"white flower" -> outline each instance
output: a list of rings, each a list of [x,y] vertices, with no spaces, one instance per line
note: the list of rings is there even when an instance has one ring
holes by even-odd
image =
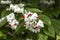
[[[29,21],[28,18],[25,18],[24,21]]]
[[[32,16],[33,13],[32,12],[28,12],[27,16],[28,14],[28,16]]]
[[[10,4],[10,9],[14,10],[15,9],[13,4]]]
[[[20,8],[20,13],[24,13],[24,8]]]
[[[11,22],[11,27],[12,29],[16,29],[18,24],[20,23],[15,19]]]
[[[16,13],[24,13],[24,9],[23,5],[25,4],[20,4],[20,6],[16,4],[17,5],[10,4],[10,8],[5,9],[10,11],[11,10],[15,12]]]
[[[27,30],[30,26],[29,23],[30,22],[25,22],[25,26]]]
[[[15,8],[14,12],[19,13],[20,13],[20,8]]]
[[[31,17],[32,20],[37,20],[38,16],[35,12]]]
[[[36,29],[34,30],[35,32],[36,33],[40,32],[40,29]]]
[[[34,13],[33,16],[37,18],[38,17],[37,13]]]
[[[23,14],[22,17],[24,19],[28,17],[28,15],[27,14]]]
[[[14,12],[19,13],[23,13],[24,9],[25,8],[21,8],[17,5],[15,5],[14,8]]]
[[[44,27],[43,21],[39,20],[37,24],[38,26],[43,27]]]
[[[15,19],[11,22],[8,23],[10,24],[12,29],[16,29],[18,24],[20,23]]]
[[[15,19],[14,13],[12,13],[10,14],[7,16],[6,15],[7,19],[8,23],[9,21],[9,26],[10,24],[12,29],[16,29],[18,24],[20,23]]]
[[[23,17],[24,19],[25,25],[24,25],[26,28],[27,29],[35,33],[41,32],[40,31],[40,27],[44,27],[43,21],[39,20],[37,23],[38,17],[37,13],[28,12],[26,15],[25,13]]]
[[[14,13],[12,13],[6,16],[7,17],[7,21],[11,21],[11,20],[15,19]]]
[[[11,27],[13,30],[17,28],[17,25],[11,25]]]

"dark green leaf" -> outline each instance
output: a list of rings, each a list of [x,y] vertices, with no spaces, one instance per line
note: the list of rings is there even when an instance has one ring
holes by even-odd
[[[36,13],[34,12],[38,13],[41,13],[42,11],[38,9],[34,8],[28,8],[25,10],[30,11]]]

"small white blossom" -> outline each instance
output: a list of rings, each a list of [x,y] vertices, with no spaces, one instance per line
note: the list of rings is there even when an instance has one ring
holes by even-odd
[[[16,9],[15,8],[13,4],[10,4],[10,9],[12,10]]]
[[[44,27],[44,25],[42,21],[40,19],[37,24],[38,26],[43,27]]]
[[[37,13],[35,13],[30,17],[34,20],[36,20],[38,17]]]
[[[16,29],[18,24],[20,23],[15,19],[14,13],[9,14],[7,17],[6,15],[7,19],[8,23],[9,21],[9,25],[10,25],[12,29]]]
[[[15,19],[14,13],[12,13],[6,16],[7,17],[7,21],[9,21]]]
[[[23,7],[19,7],[19,5],[16,5],[10,4],[10,8],[5,10],[11,10],[15,12],[16,13],[24,13],[24,8]]]

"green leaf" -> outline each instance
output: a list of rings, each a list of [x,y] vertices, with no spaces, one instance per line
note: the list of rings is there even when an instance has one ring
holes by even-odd
[[[0,21],[0,27],[4,26],[7,22],[7,21],[6,17],[1,23]]]
[[[0,32],[0,38],[5,39],[6,39],[6,35],[1,31]]]
[[[11,12],[12,11],[7,11],[6,9],[2,11],[1,16],[2,17],[4,17],[10,14]]]
[[[42,33],[38,34],[38,36],[39,37],[38,40],[47,40],[48,36]]]
[[[56,9],[52,10],[54,16],[57,17],[59,16],[60,12],[60,8],[54,8]]]
[[[56,33],[56,34],[60,35],[60,20],[52,19],[52,26],[53,26]]]
[[[3,34],[0,30],[0,37],[3,37]]]
[[[45,27],[43,30],[43,32],[47,35],[51,37],[55,37],[55,31],[53,27],[51,26],[49,27]]]
[[[58,17],[60,13],[60,8],[53,8],[55,9],[48,8],[48,9],[44,11],[44,14],[50,17],[54,17],[52,16]]]
[[[57,35],[56,38],[56,40],[60,40],[60,35]]]
[[[30,11],[35,13],[35,12],[40,14],[42,11],[36,8],[26,8],[27,11]]]
[[[48,17],[45,15],[39,15],[39,17],[44,23],[45,24],[49,26],[51,25],[51,21],[50,21],[49,17]]]
[[[19,19],[19,24],[16,30],[14,31],[19,34],[20,33],[26,30],[25,29],[25,28],[23,24],[24,24],[23,19]]]

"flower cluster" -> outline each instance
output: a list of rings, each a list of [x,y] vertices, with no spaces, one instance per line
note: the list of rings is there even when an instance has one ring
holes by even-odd
[[[39,20],[39,18],[37,14],[38,13],[27,12],[29,13],[23,14],[22,18],[24,19],[24,25],[26,28],[27,29],[31,31],[36,33],[39,32],[40,32],[40,28],[43,27],[44,27],[43,22],[44,21]]]
[[[15,12],[16,13],[23,13],[24,11],[24,4],[18,4],[20,5],[15,4],[17,5],[10,4],[10,8],[7,8],[7,10],[11,10]]]
[[[19,24],[19,23],[15,18],[14,13],[22,13],[23,14],[22,17],[24,20],[24,27],[29,30],[35,33],[41,32],[40,31],[41,27],[44,27],[43,21],[39,19],[39,17],[37,13],[28,12],[25,10],[24,9],[24,4],[15,5],[11,4],[10,3],[10,8],[6,9],[9,10],[11,10],[15,12],[13,13],[12,13],[6,16],[7,18],[8,23],[7,21],[8,26],[10,26],[10,28],[15,29],[16,29]],[[25,11],[27,12],[24,12]]]
[[[9,28],[15,29],[18,27],[16,26],[20,23],[15,19],[14,13],[9,14],[7,17],[6,15],[7,19],[8,23],[7,21],[8,25],[9,26],[11,27]]]

